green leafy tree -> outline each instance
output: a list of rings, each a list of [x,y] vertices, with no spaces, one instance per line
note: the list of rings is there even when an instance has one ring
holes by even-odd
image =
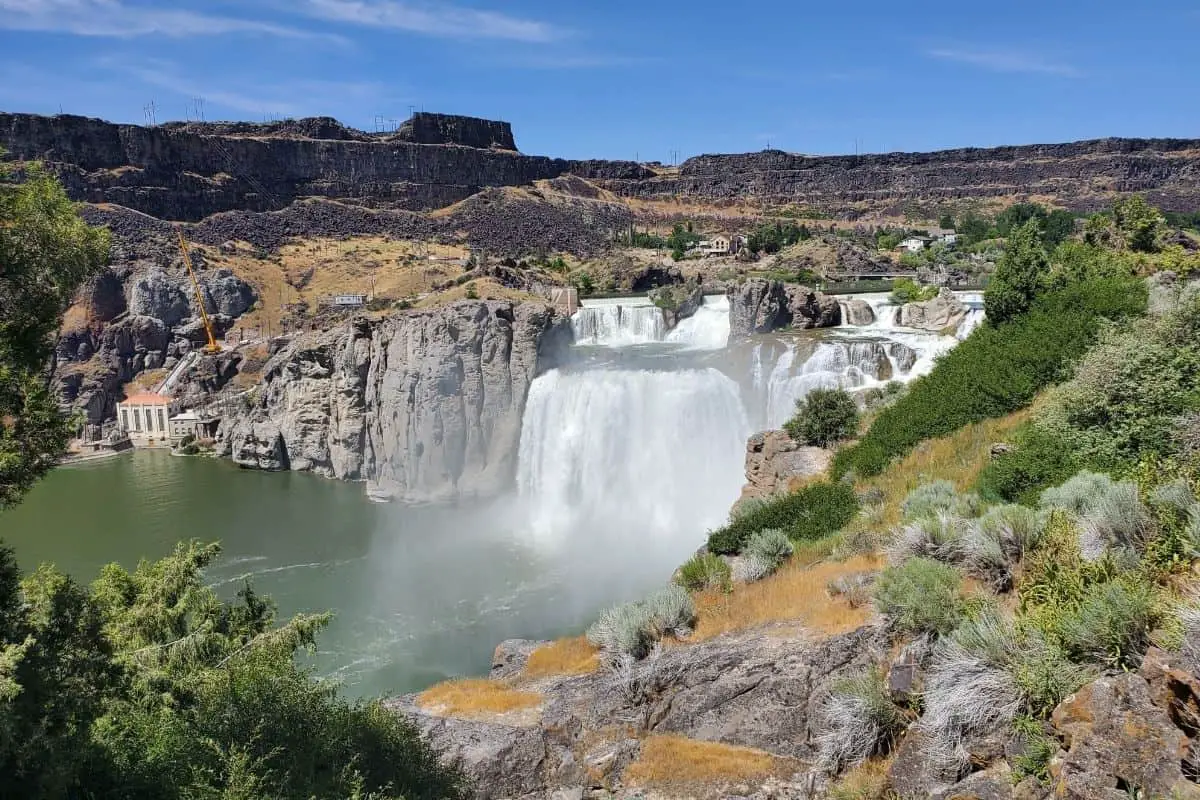
[[[1166,221],[1158,209],[1151,205],[1141,195],[1134,195],[1115,202],[1113,206],[1113,220],[1122,237],[1125,247],[1136,252],[1154,253],[1161,249],[1161,240],[1166,231]]]
[[[948,213],[941,215],[938,224],[941,229],[955,229],[955,224],[954,219],[952,215]]]
[[[107,232],[87,227],[55,178],[36,165],[28,167],[20,181],[0,162],[0,508],[15,503],[30,486],[58,461],[70,436],[70,425],[60,414],[51,379],[54,336],[73,297],[82,282],[104,264],[108,250]]]
[[[1028,310],[1047,277],[1050,268],[1048,256],[1041,242],[1041,231],[1038,221],[1031,219],[1013,233],[985,293],[985,311],[989,320],[997,324],[1005,322]]]
[[[988,220],[976,214],[968,212],[959,220],[956,231],[965,241],[967,245],[976,244],[988,238],[991,226]]]
[[[1042,221],[1043,235],[1043,241],[1047,249],[1052,249],[1069,238],[1075,231],[1075,215],[1069,211],[1062,209],[1052,210]]]
[[[1037,221],[1040,226],[1047,216],[1047,210],[1039,204],[1033,203],[1017,203],[1004,210],[996,217],[996,227],[1000,235],[1006,238],[1010,236],[1017,230],[1031,221]]]
[[[857,431],[859,419],[858,409],[852,396],[843,389],[818,389],[813,390],[796,402],[796,414],[784,424],[784,428],[793,440],[811,446],[826,447],[831,444],[851,438]]]

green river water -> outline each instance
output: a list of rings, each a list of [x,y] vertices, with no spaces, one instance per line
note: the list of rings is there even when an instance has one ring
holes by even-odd
[[[666,579],[679,554],[677,548],[604,573],[600,542],[549,547],[505,522],[509,514],[503,502],[471,508],[417,508],[369,503],[360,486],[297,473],[273,474],[242,470],[224,461],[173,456],[163,451],[143,451],[96,463],[58,468],[36,487],[19,506],[0,513],[0,538],[14,548],[25,570],[47,561],[83,582],[92,580],[102,565],[114,560],[131,569],[141,559],[167,555],[177,540],[220,540],[224,550],[206,578],[223,595],[231,598],[247,579],[277,602],[281,614],[333,610],[336,618],[321,638],[314,665],[320,674],[339,677],[348,696],[414,691],[446,677],[485,673],[496,643],[510,637],[545,638],[579,632],[605,603],[631,598]]]

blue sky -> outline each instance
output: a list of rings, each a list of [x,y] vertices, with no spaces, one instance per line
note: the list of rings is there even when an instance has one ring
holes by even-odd
[[[210,120],[327,115],[371,131],[377,116],[403,120],[413,108],[510,120],[522,151],[538,154],[670,161],[705,152],[745,152],[771,146],[804,153],[878,152],[1059,141],[1106,136],[1200,136],[1200,5],[1179,0],[1065,2],[1012,0],[1001,4],[864,0],[851,4],[750,0],[738,3],[691,0],[159,0],[0,0],[0,110],[82,114],[140,124],[153,100],[158,122],[200,115]]]

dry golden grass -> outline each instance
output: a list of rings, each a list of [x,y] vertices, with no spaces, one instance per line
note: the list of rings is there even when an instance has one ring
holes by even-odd
[[[165,369],[154,369],[145,371],[139,374],[131,381],[123,386],[123,390],[127,396],[140,393],[153,391],[167,376],[169,372]]]
[[[545,301],[542,297],[503,286],[489,278],[480,278],[459,286],[455,286],[424,298],[416,304],[416,308],[433,308],[459,300],[468,299],[472,288],[477,299],[487,300],[534,301]]]
[[[240,242],[235,254],[223,254],[216,248],[204,247],[206,260],[214,267],[227,267],[254,287],[260,298],[260,307],[241,318],[238,323],[248,329],[263,325],[277,331],[285,314],[284,305],[304,301],[314,312],[322,299],[337,293],[361,293],[396,300],[429,291],[433,285],[461,275],[464,270],[457,262],[431,259],[465,259],[469,253],[466,247],[364,236],[346,240],[321,238],[297,241],[284,246],[268,259],[254,258],[252,246]]]
[[[533,651],[522,674],[527,678],[537,678],[550,676],[587,674],[596,671],[599,666],[599,651],[584,637],[561,639],[542,646]]]
[[[90,320],[87,309],[86,304],[79,302],[72,304],[65,313],[60,328],[63,332],[72,332],[85,330],[89,326]]]
[[[825,561],[814,564],[805,563],[803,554],[797,554],[775,574],[756,583],[736,586],[732,593],[726,594],[716,590],[705,591],[695,596],[699,619],[692,641],[704,640],[729,632],[744,630],[768,623],[795,621],[810,629],[829,635],[849,632],[867,623],[870,616],[870,608],[853,608],[843,597],[831,598],[826,587],[831,580],[851,573],[880,568],[881,564],[877,557],[861,555],[842,561]]]
[[[639,758],[625,770],[623,778],[626,783],[639,786],[712,783],[722,781],[740,781],[765,778],[782,771],[789,762],[762,751],[717,743],[700,741],[672,735],[652,735],[644,740]]]
[[[420,694],[416,703],[422,708],[438,714],[468,718],[485,717],[533,708],[541,704],[542,696],[537,693],[514,690],[501,682],[488,679],[459,679],[445,682],[431,687]]]
[[[872,759],[849,771],[829,789],[828,797],[832,800],[883,800],[889,796],[887,773],[892,761],[888,759]]]
[[[1028,408],[1001,418],[993,419],[967,426],[945,437],[922,442],[903,460],[891,466],[878,476],[862,483],[859,488],[875,487],[882,490],[885,498],[882,522],[884,526],[896,525],[901,519],[901,504],[908,493],[922,484],[937,480],[949,480],[961,491],[970,489],[990,459],[990,445],[995,442],[1006,441],[1020,425],[1030,418],[1033,410]]]

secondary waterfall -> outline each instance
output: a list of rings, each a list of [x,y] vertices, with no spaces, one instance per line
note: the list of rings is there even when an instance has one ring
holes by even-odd
[[[698,350],[718,350],[726,347],[730,331],[728,298],[722,295],[705,297],[702,306],[690,317],[684,319],[673,329],[668,332],[664,312],[643,298],[587,301],[571,319],[576,344],[617,348],[646,344],[665,343]]]
[[[589,301],[571,318],[576,344],[618,347],[661,342],[666,334],[666,323],[662,310],[643,299],[638,300],[600,301]]]
[[[554,370],[537,378],[531,388],[524,419],[519,453],[518,490],[529,511],[533,531],[541,537],[585,535],[622,536],[682,536],[689,542],[724,519],[744,480],[743,463],[746,437],[751,433],[735,382],[714,368],[670,371],[600,368],[575,371]]]

